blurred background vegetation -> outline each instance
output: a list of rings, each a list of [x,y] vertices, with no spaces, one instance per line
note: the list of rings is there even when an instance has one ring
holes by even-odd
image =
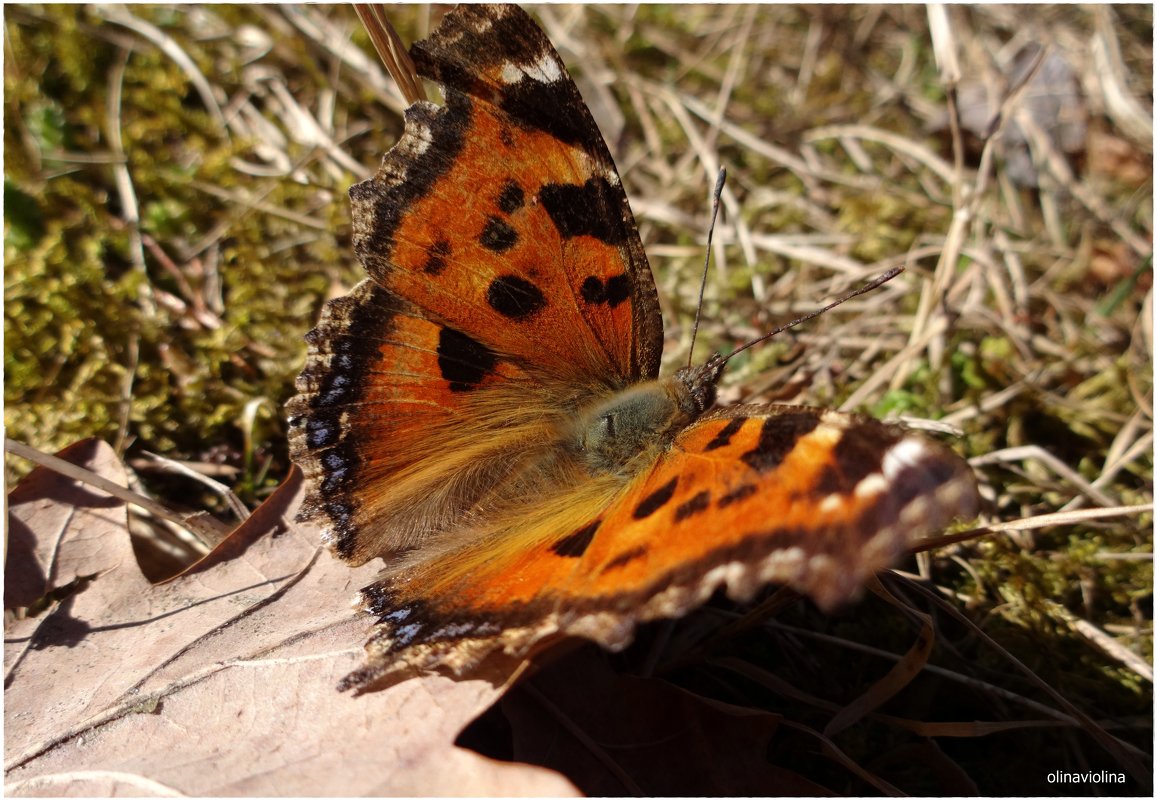
[[[943,38],[960,59],[955,117],[924,6],[643,6],[534,8],[576,78],[617,160],[660,286],[668,337],[667,366],[685,362],[716,166],[730,172],[698,356],[728,348],[896,263],[910,269],[891,284],[749,354],[727,377],[723,400],[778,400],[862,408],[876,414],[941,420],[979,470],[990,521],[1152,502],[1152,7],[949,7]],[[149,489],[175,505],[226,514],[221,497],[162,470],[146,454],[157,453],[225,483],[252,508],[287,474],[283,405],[305,357],[303,337],[326,299],[340,295],[363,275],[351,252],[348,187],[369,174],[400,133],[402,103],[350,8],[342,6],[9,6],[5,7],[5,422],[9,436],[50,452],[89,435],[113,442]],[[1040,728],[940,743],[982,793],[1040,792],[1026,759],[1054,769],[1120,768],[1123,753],[1149,753],[1151,736],[1152,542],[1151,514],[1133,514],[995,535],[940,551],[922,565],[990,635],[1130,745],[1106,751],[1055,718]],[[951,657],[1010,693],[1036,693],[970,632],[941,633]],[[428,33],[441,9],[399,5],[389,15],[406,42]],[[987,712],[937,708],[928,692],[926,718],[1008,713],[1009,700],[986,696]],[[897,735],[861,735],[840,745],[856,755],[880,753]],[[803,611],[796,624],[841,635],[850,622]],[[837,648],[830,656],[848,681],[863,665]],[[858,626],[887,611],[873,598],[851,620]],[[1064,792],[1138,791],[1129,786],[1063,787]],[[30,468],[9,458],[9,485]],[[834,791],[871,792],[853,780]],[[916,779],[907,792],[935,792]]]

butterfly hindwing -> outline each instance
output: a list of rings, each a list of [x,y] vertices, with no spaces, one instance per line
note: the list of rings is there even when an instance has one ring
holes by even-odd
[[[637,622],[682,615],[722,587],[736,600],[748,600],[767,582],[786,583],[830,609],[852,598],[869,576],[891,564],[913,541],[961,514],[975,514],[976,481],[963,461],[944,446],[875,419],[818,409],[753,405],[720,411],[687,427],[649,471],[637,477],[609,503],[578,493],[564,500],[571,513],[525,527],[535,532],[521,547],[493,548],[483,539],[405,570],[400,580],[386,579],[365,592],[366,607],[381,617],[370,647],[371,662],[347,681],[348,686],[366,687],[417,671],[477,664],[496,651],[523,658],[563,636],[581,636],[616,649],[628,644]]]
[[[644,619],[679,615],[707,598],[715,588],[725,584],[731,597],[745,601],[767,582],[787,583],[829,610],[852,597],[870,575],[890,565],[915,540],[961,514],[975,514],[977,495],[972,471],[950,449],[895,426],[862,416],[802,407],[752,405],[726,409],[702,419],[683,430],[644,480],[605,514],[604,523],[616,536],[602,540],[596,535],[584,555],[586,579],[577,590],[587,598],[632,595]]]

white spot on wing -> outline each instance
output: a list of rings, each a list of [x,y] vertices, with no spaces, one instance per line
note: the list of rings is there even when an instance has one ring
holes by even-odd
[[[502,66],[501,71],[501,78],[505,84],[516,84],[521,80],[524,74],[522,70],[516,65],[506,61]]]
[[[504,63],[501,68],[501,80],[508,85],[518,84],[523,78],[529,78],[539,83],[550,84],[557,82],[562,78],[562,70],[558,61],[549,54],[541,54],[535,62],[524,65],[520,65],[509,62]]]
[[[881,473],[872,473],[860,481],[853,490],[854,495],[859,498],[869,498],[882,494],[888,489],[889,483]]]
[[[559,81],[563,76],[558,61],[548,54],[544,54],[533,67],[527,70],[528,74],[543,83],[553,83]]]
[[[885,453],[882,464],[884,478],[890,482],[894,480],[904,469],[916,466],[926,454],[927,448],[921,441],[913,438],[906,438],[897,443]]]
[[[843,496],[833,493],[826,496],[821,502],[819,506],[819,512],[826,514],[831,514],[837,511],[843,506],[844,500]]]

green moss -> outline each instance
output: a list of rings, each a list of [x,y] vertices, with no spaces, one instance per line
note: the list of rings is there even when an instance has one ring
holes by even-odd
[[[352,178],[318,170],[309,184],[252,178],[234,168],[238,159],[261,162],[254,143],[227,134],[208,112],[183,71],[154,46],[136,47],[125,64],[118,121],[143,235],[156,246],[135,250],[107,136],[109,82],[119,55],[113,39],[93,34],[102,21],[62,6],[19,10],[9,20],[9,68],[6,72],[6,212],[5,394],[9,434],[53,450],[83,436],[115,437],[127,402],[129,431],[138,446],[176,457],[207,458],[206,447],[244,449],[239,423],[245,405],[256,397],[284,401],[305,351],[301,338],[336,273],[356,274],[334,234],[348,237],[348,208],[343,195]],[[223,55],[187,36],[183,11],[137,7],[136,12],[171,35],[210,75]],[[274,213],[257,212],[243,201],[249,196],[270,206],[320,216],[332,232],[302,239],[300,226]],[[222,288],[221,303],[206,295],[205,270],[214,270]],[[106,155],[84,163],[50,156],[69,149]],[[188,250],[213,229],[221,232],[208,249]],[[290,154],[311,168],[305,146]],[[283,436],[276,423],[265,435],[275,441]],[[235,201],[207,191],[210,186],[236,197]],[[242,89],[225,85],[223,97]],[[238,71],[221,77],[241,80]],[[284,460],[284,443],[274,446]]]

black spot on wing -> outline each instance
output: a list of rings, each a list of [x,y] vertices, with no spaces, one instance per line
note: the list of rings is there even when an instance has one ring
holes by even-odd
[[[614,308],[629,298],[631,293],[630,281],[628,275],[624,273],[609,278],[605,283],[596,276],[588,276],[584,281],[580,289],[583,299],[588,303],[596,305],[605,304]]]
[[[622,215],[621,189],[613,186],[603,177],[597,176],[587,180],[582,186],[571,184],[546,184],[539,190],[539,198],[544,209],[564,239],[582,236],[591,236],[609,245],[617,246],[625,244],[628,234]]]
[[[512,248],[518,241],[519,237],[517,231],[504,221],[491,215],[479,237],[479,242],[486,248],[497,253],[502,253]]]
[[[748,418],[740,416],[731,418],[728,422],[704,448],[705,451],[711,451],[728,445],[733,435],[738,432]]]
[[[698,493],[690,499],[676,507],[674,518],[675,522],[679,522],[698,514],[708,509],[710,505],[710,492],[705,490]]]
[[[560,556],[576,558],[582,556],[592,541],[602,521],[597,519],[560,540],[551,546],[551,551]]]
[[[633,517],[640,520],[649,517],[669,502],[673,495],[678,481],[677,475],[661,487],[652,492],[640,502],[633,512]]]
[[[884,454],[902,438],[901,429],[889,427],[873,421],[847,429],[835,444],[833,451],[834,462],[842,477],[849,487],[853,487],[869,474],[882,471],[882,461]]]
[[[446,238],[441,238],[431,246],[427,252],[427,260],[423,267],[424,272],[430,275],[439,275],[443,270],[452,251],[450,242]]]
[[[839,469],[831,465],[825,465],[820,471],[814,486],[808,493],[820,496],[824,496],[836,493],[847,493],[854,487],[854,483],[849,483]]]
[[[440,331],[437,352],[439,370],[443,378],[448,381],[450,390],[456,392],[473,390],[496,365],[497,358],[493,351],[467,335],[453,329],[444,327]]]
[[[750,450],[740,456],[741,460],[754,470],[761,473],[767,472],[776,468],[801,438],[815,429],[820,421],[818,414],[810,411],[784,413],[765,418],[757,444]]]
[[[546,300],[541,290],[534,284],[518,276],[502,276],[491,282],[487,292],[487,303],[496,311],[508,318],[515,320],[523,320],[534,315],[546,306]]]
[[[639,546],[628,550],[620,554],[611,560],[602,568],[601,573],[605,574],[614,570],[619,569],[636,560],[644,556],[647,552],[647,548],[643,546]]]
[[[743,484],[733,490],[720,497],[716,504],[720,508],[724,508],[732,504],[745,499],[755,494],[758,490],[757,486],[753,484]]]
[[[504,185],[495,203],[501,211],[506,214],[510,214],[523,207],[525,200],[524,192],[520,185],[514,180],[508,180]]]

